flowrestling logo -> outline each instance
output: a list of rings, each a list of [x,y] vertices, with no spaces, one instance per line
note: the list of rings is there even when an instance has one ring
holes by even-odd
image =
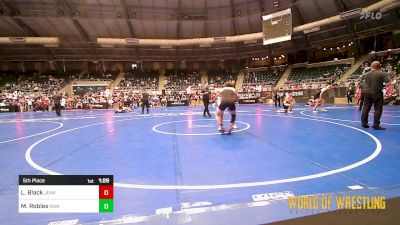
[[[360,19],[362,20],[366,20],[370,19],[375,20],[380,20],[382,17],[382,13],[380,12],[365,12],[367,13],[363,13],[360,15]]]

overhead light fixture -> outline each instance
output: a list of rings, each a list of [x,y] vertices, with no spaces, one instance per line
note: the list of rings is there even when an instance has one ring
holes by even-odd
[[[101,44],[100,46],[103,48],[111,48],[115,46],[112,44]]]
[[[162,49],[172,49],[173,48],[172,45],[163,45],[159,47]]]
[[[303,32],[304,34],[308,34],[314,32],[320,31],[320,27],[315,27],[313,28],[308,30],[304,30]]]
[[[257,40],[251,40],[247,41],[244,41],[244,44],[253,44],[257,43]]]
[[[214,37],[214,41],[215,43],[219,43],[226,42],[226,37]]]
[[[326,48],[323,48],[323,50],[326,50]]]
[[[342,19],[343,20],[355,18],[357,17],[358,18],[361,14],[361,10],[363,9],[359,8],[354,9],[350,10],[340,13],[339,15],[341,20]]]
[[[24,37],[9,37],[9,39],[11,42],[18,43],[22,43],[26,41]]]
[[[203,48],[206,47],[211,47],[211,44],[200,44],[199,46]]]
[[[59,47],[59,44],[57,43],[46,43],[45,42],[44,47],[52,48]]]
[[[125,41],[127,45],[139,45],[139,39],[137,38],[125,38]]]
[[[339,47],[336,48],[339,49]]]

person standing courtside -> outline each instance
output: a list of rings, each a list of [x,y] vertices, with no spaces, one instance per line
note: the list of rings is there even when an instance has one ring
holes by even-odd
[[[356,92],[356,99],[358,100],[357,103],[358,105],[359,103],[359,110],[357,111],[361,112],[363,105],[364,101],[363,86],[363,81],[361,81],[358,85]]]
[[[205,87],[203,91],[202,102],[203,100],[204,108],[203,113],[203,117],[206,117],[206,112],[209,118],[210,117],[211,119],[211,115],[209,111],[210,94],[208,88],[209,87]]]
[[[349,90],[348,88],[346,95],[348,104],[352,104],[352,100],[354,93],[351,86],[350,88],[349,86]]]
[[[53,97],[54,105],[57,116],[61,116],[61,101],[62,97],[61,94],[59,94],[55,93]]]
[[[373,129],[378,130],[383,130],[387,129],[380,126],[380,119],[382,114],[383,108],[383,92],[382,92],[384,85],[396,84],[396,81],[391,82],[386,73],[381,70],[381,65],[379,61],[375,61],[371,63],[371,71],[363,75],[364,81],[363,90],[364,104],[361,119],[362,127],[368,128],[368,115],[373,104],[375,109],[374,116]]]
[[[146,107],[147,113],[148,115],[149,113],[149,95],[145,90],[142,94],[142,100],[141,98],[142,104],[142,114],[144,114],[144,107]]]

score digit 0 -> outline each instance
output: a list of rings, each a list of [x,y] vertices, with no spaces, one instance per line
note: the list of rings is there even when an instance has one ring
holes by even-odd
[[[99,198],[102,199],[113,199],[113,186],[111,185],[100,185],[99,188]]]

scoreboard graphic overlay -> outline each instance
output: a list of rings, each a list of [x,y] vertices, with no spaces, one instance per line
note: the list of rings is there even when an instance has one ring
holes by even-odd
[[[108,213],[114,211],[113,175],[19,175],[19,212],[22,213]]]

